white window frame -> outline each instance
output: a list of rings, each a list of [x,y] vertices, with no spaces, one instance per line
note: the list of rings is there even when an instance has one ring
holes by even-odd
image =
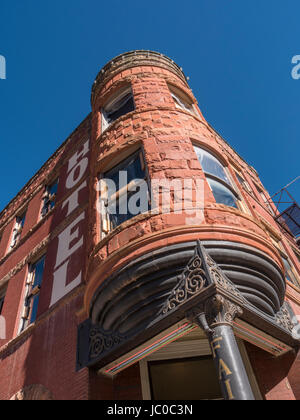
[[[263,188],[262,188],[256,183],[255,185],[258,193],[264,204],[265,208],[273,217],[275,216],[275,212],[272,207],[270,201],[268,200]]]
[[[22,216],[17,216],[16,219],[15,225],[12,234],[12,236],[9,249],[10,251],[14,249],[17,245],[20,240],[23,229],[23,224],[22,226],[23,221],[23,219],[25,224],[26,212],[24,212],[20,215]]]
[[[204,174],[207,179],[213,180],[227,187],[227,188],[235,197],[236,201],[237,209],[244,212],[249,213],[247,210],[247,207],[242,199],[241,194],[227,166],[225,166],[221,160],[210,150],[198,144],[193,142],[193,146],[197,157],[199,161],[199,159],[195,148],[199,148],[207,153],[216,160],[223,169],[224,172],[227,179],[227,181],[215,175],[205,171],[203,167],[202,169]],[[213,192],[209,182],[207,181],[209,187],[213,194]],[[230,206],[226,206],[230,208],[235,208]],[[200,164],[201,166],[201,161]]]
[[[168,85],[170,92],[175,104],[175,106],[177,109],[185,111],[195,116],[199,116],[198,113],[195,108],[194,104],[187,94],[178,88],[172,85]]]
[[[33,300],[31,300],[31,306],[25,306],[26,300],[30,295],[34,296],[40,293],[40,286],[36,286],[33,290],[32,288],[35,278],[35,269],[38,263],[43,259],[45,263],[46,254],[45,254],[35,261],[35,262],[28,265],[28,272],[26,280],[23,302],[22,312],[20,320],[19,329],[18,333],[20,334],[28,328],[28,327],[34,323],[30,323],[30,319],[32,311],[32,304]],[[25,325],[27,321],[29,324]],[[44,270],[43,273],[44,276]],[[44,266],[45,269],[45,264]]]
[[[123,187],[110,197],[110,201],[114,202],[118,201],[119,203],[124,199],[128,198],[128,191],[135,190],[144,181],[148,182],[148,174],[146,168],[145,159],[144,154],[142,149],[138,149],[138,150],[120,161],[118,164],[114,165],[111,169],[112,170],[120,165],[125,161],[136,155],[139,156],[141,167],[145,174],[144,179],[140,180],[134,180],[130,181],[127,185]],[[100,174],[99,179],[100,186],[99,190],[101,206],[101,237],[103,238],[110,233],[114,229],[111,224],[109,213],[106,209],[109,203],[108,192],[108,188],[104,180],[105,176],[104,174]],[[105,172],[111,172],[109,170]]]
[[[56,202],[57,193],[52,193],[51,195],[51,188],[56,184],[58,189],[59,179],[60,178],[56,178],[54,181],[49,183],[50,184],[45,185],[45,191],[42,198],[43,199],[41,211],[41,218],[44,218],[51,210],[51,202],[55,202],[53,208],[55,206]],[[44,209],[48,209],[45,211],[44,213]]]
[[[234,168],[233,168],[235,172],[237,179],[239,183],[249,194],[253,196],[253,191],[249,184],[245,179],[242,173],[237,170]]]
[[[107,120],[107,110],[114,107],[118,102],[122,101],[122,99],[130,93],[132,97],[133,102],[135,100],[134,99],[132,91],[131,86],[119,91],[118,91],[116,95],[112,98],[103,106],[101,110],[102,118],[102,132],[104,132],[113,122],[114,121],[110,122]],[[120,104],[119,109],[121,106]]]

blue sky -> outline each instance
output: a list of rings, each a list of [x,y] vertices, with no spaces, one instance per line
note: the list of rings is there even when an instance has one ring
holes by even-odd
[[[112,0],[108,2],[93,0],[0,0],[0,54],[7,58],[7,80],[0,80],[0,134],[1,148],[0,167],[1,185],[0,210],[8,203],[90,111],[90,90],[95,77],[101,67],[118,54],[135,49],[150,49],[166,54],[183,67],[185,74],[190,77],[190,84],[206,118],[245,159],[256,168],[266,188],[272,194],[299,175],[300,129],[300,81],[291,77],[292,57],[300,54],[300,0],[229,0],[153,0],[149,2],[133,0]],[[300,180],[291,191],[300,202]]]

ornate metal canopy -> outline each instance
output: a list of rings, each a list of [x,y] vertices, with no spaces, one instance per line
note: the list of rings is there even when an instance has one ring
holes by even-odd
[[[197,321],[208,334],[215,325],[224,324],[232,325],[237,317],[286,345],[282,347],[283,353],[299,344],[292,336],[292,331],[294,327],[289,309],[284,303],[274,316],[261,311],[248,300],[228,277],[208,253],[199,241],[194,251],[194,255],[183,270],[175,279],[175,287],[163,294],[164,298],[159,295],[159,306],[151,306],[152,314],[150,318],[147,309],[147,298],[142,302],[145,307],[141,313],[147,316],[147,322],[142,322],[133,328],[121,331],[117,321],[110,321],[110,326],[114,328],[107,329],[104,313],[108,313],[109,302],[102,301],[100,306],[97,292],[91,308],[91,317],[78,327],[78,351],[77,366],[78,370],[87,366],[95,366],[99,369],[136,348],[178,322],[187,319],[192,323]],[[118,315],[124,318],[129,314]],[[154,308],[158,308],[157,312],[153,312]],[[127,326],[132,324],[128,321]]]

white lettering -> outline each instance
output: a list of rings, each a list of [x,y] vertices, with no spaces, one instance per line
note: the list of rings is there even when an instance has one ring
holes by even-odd
[[[292,70],[292,77],[295,81],[296,80],[300,79],[300,55],[297,55],[292,58],[292,64],[296,64],[296,65]]]
[[[86,171],[86,170],[88,166],[88,158],[84,158],[73,168],[68,176],[66,183],[66,187],[71,190],[81,179]]]
[[[71,282],[67,285],[66,286],[68,264],[70,260],[68,260],[59,269],[55,271],[54,275],[54,279],[50,307],[52,306],[65,296],[67,294],[70,292],[81,283],[81,278],[82,274],[80,271],[80,274]]]
[[[6,60],[4,56],[0,55],[0,79],[5,80],[6,78]]]
[[[79,163],[79,159],[85,157],[86,155],[89,151],[89,140],[83,145],[83,149],[80,151],[76,153],[70,158],[68,168],[68,173]]]
[[[72,234],[72,232],[76,225],[78,225],[85,217],[85,211],[80,216],[71,223],[59,236],[59,242],[58,247],[56,264],[55,269],[73,254],[73,253],[83,245],[83,236],[71,247],[70,246],[73,241],[78,238],[79,234],[79,228],[77,227]]]
[[[78,199],[79,197],[79,192],[85,188],[86,186],[87,188],[87,182],[85,181],[63,202],[62,207],[63,209],[67,204],[68,206],[68,211],[66,217],[70,215],[79,205]]]

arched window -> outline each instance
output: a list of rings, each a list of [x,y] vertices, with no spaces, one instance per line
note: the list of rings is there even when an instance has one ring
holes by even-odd
[[[171,95],[174,101],[176,109],[180,109],[186,111],[195,115],[197,115],[193,104],[190,98],[182,91],[173,86],[169,85],[169,89],[171,93]]]
[[[135,106],[131,88],[127,88],[122,90],[115,96],[108,101],[102,109],[102,129],[103,131],[107,128],[117,119],[121,116],[126,114],[135,110]]]
[[[237,203],[239,198],[233,187],[231,182],[227,174],[225,169],[221,163],[216,157],[206,150],[198,146],[193,145],[198,158],[214,196],[217,203],[220,203],[232,207],[239,209]]]

